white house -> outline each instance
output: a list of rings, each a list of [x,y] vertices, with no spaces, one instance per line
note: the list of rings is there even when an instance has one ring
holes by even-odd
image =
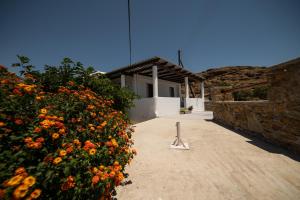
[[[131,109],[129,113],[130,117],[133,121],[142,121],[163,116],[179,114],[181,106],[187,108],[191,106],[193,107],[193,111],[204,111],[204,78],[197,75],[177,65],[158,57],[155,57],[106,73],[106,75],[115,82],[134,91],[140,98],[134,100],[135,107]],[[189,83],[194,82],[201,84],[201,98],[191,98],[189,91]],[[185,82],[185,95],[181,95],[181,84]]]

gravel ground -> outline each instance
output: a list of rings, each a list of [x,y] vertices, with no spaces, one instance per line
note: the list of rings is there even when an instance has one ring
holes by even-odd
[[[219,199],[241,200],[246,199],[268,199],[272,200],[293,199],[300,199],[300,163],[297,158],[292,159],[284,150],[256,139],[250,139],[216,124],[212,122],[201,119],[194,119],[170,117],[168,118],[159,118],[136,124],[136,131],[134,135],[135,144],[138,154],[130,165],[126,169],[129,174],[129,179],[133,183],[117,189],[117,199],[122,200],[166,200],[183,199],[187,200],[194,199],[196,200]],[[175,125],[176,121],[181,121],[182,136],[183,140],[189,144],[191,150],[178,150],[170,149],[169,146],[175,139],[176,129]]]

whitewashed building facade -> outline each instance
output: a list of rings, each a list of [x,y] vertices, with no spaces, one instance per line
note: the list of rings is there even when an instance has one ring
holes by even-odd
[[[111,79],[122,86],[130,89],[136,93],[140,98],[134,100],[135,107],[131,109],[129,113],[130,117],[133,121],[142,121],[158,117],[179,114],[180,110],[180,107],[193,107],[193,111],[204,111],[204,79],[201,77],[179,66],[159,57],[153,57],[153,58],[124,67],[105,74]],[[195,82],[201,85],[201,96],[197,98],[190,97],[189,86],[190,82]],[[185,83],[185,94],[181,95],[181,87],[182,83]]]

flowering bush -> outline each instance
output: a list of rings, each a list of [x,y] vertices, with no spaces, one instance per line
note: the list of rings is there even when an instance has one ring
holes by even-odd
[[[130,162],[136,152],[131,147],[133,143],[131,139],[132,130],[121,111],[117,111],[112,108],[113,101],[99,96],[91,90],[73,82],[68,82],[67,86],[61,87],[55,92],[45,92],[42,87],[30,83],[26,79],[32,79],[31,75],[25,73],[25,80],[18,77],[0,65],[0,140],[0,199],[109,199],[114,192],[114,188],[120,184],[124,178],[124,166]]]

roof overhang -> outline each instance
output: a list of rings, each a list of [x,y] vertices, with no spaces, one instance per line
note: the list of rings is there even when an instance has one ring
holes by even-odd
[[[122,75],[121,74],[133,76],[131,75],[136,74],[140,74],[140,75],[152,77],[152,66],[156,65],[157,67],[158,74],[158,78],[164,80],[180,83],[184,83],[184,77],[188,77],[188,78],[190,82],[195,82],[202,81],[205,79],[204,78],[189,71],[179,66],[159,57],[154,57],[149,59],[148,59],[128,66],[117,69],[107,73],[106,76],[110,78],[110,79],[114,79],[119,77]]]

